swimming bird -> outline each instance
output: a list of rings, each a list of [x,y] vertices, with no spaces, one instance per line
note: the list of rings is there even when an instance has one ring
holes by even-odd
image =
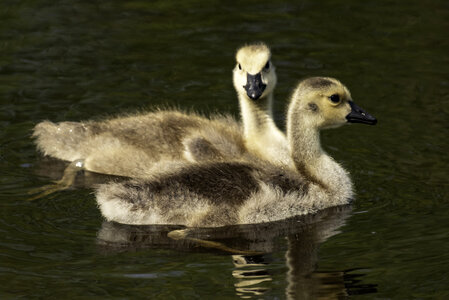
[[[52,123],[46,120],[35,126],[33,135],[36,139],[37,148],[46,155],[60,159],[73,162],[68,168],[83,169],[99,173],[132,177],[144,177],[153,170],[161,167],[161,162],[185,160],[190,161],[204,161],[209,160],[218,161],[245,156],[247,152],[252,151],[264,158],[292,166],[288,154],[288,144],[284,135],[276,126],[272,118],[273,91],[276,84],[276,76],[275,69],[271,61],[271,51],[264,43],[245,45],[237,51],[236,58],[237,63],[233,72],[234,86],[237,92],[242,114],[242,125],[231,116],[218,116],[207,118],[193,113],[189,114],[174,110],[163,110],[140,114],[130,115],[98,121]]]
[[[233,71],[233,83],[238,95],[246,147],[250,152],[280,165],[294,167],[289,154],[289,147],[285,134],[279,130],[274,121],[272,109],[273,103],[273,92],[277,82],[277,78],[274,65],[271,60],[271,52],[267,45],[262,43],[258,43],[245,46],[241,48],[237,51],[236,58],[237,63]]]
[[[107,220],[127,224],[173,224],[191,227],[215,227],[228,225],[261,223],[285,219],[292,216],[310,214],[326,208],[350,203],[353,196],[353,186],[347,171],[321,148],[320,130],[337,127],[349,123],[376,124],[377,120],[354,103],[348,89],[337,79],[326,77],[311,77],[300,82],[292,95],[288,110],[287,121],[287,137],[295,169],[283,168],[265,159],[248,160],[212,161],[201,163],[186,163],[174,164],[162,171],[156,172],[146,179],[138,179],[120,183],[114,182],[100,185],[96,191],[96,199],[102,214]]]

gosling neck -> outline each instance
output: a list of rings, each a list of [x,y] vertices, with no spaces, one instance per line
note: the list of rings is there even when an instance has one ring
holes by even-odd
[[[288,114],[287,132],[292,158],[295,166],[297,170],[312,182],[324,187],[325,178],[321,178],[323,174],[319,169],[323,160],[327,155],[321,148],[320,139],[320,133],[318,128],[314,126],[313,121],[307,117],[308,112],[299,109],[295,109],[296,103],[292,103],[289,109]]]
[[[314,184],[327,193],[332,196],[332,202],[337,205],[347,203],[347,199],[349,199],[353,196],[352,187],[352,183],[346,171],[321,148],[320,139],[320,131],[318,127],[314,122],[314,118],[309,115],[312,112],[295,109],[294,105],[289,108],[287,131],[291,154],[294,164],[298,172],[302,174],[310,183]]]
[[[243,122],[244,134],[246,138],[257,136],[262,136],[267,133],[273,130],[277,132],[279,131],[276,126],[272,118],[273,93],[268,94],[264,97],[257,100],[252,100],[247,97],[246,94],[238,93],[239,101],[241,109],[242,120]]]
[[[302,165],[306,162],[310,162],[312,163],[319,159],[324,154],[325,154],[321,147],[319,130],[306,120],[300,111],[289,114],[288,119],[288,138],[293,159],[296,166]]]

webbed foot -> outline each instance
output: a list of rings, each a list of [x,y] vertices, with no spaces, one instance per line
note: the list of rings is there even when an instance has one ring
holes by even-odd
[[[222,243],[191,237],[188,236],[190,232],[195,230],[191,228],[186,228],[188,229],[183,229],[170,231],[167,235],[170,238],[174,240],[185,240],[193,242],[203,247],[216,249],[234,254],[249,255],[259,255],[263,254],[262,252],[242,250],[231,248]]]
[[[64,171],[63,177],[59,180],[54,182],[53,184],[49,184],[38,188],[32,189],[27,193],[30,195],[34,195],[27,199],[29,201],[37,200],[51,194],[55,192],[64,190],[70,187],[74,183],[76,176],[78,172],[84,169],[84,160],[76,160],[72,162],[68,165]]]

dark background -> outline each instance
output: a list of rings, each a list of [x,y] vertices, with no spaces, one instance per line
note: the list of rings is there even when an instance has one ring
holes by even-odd
[[[226,255],[157,249],[127,251],[106,255],[97,249],[96,236],[103,222],[90,188],[81,188],[58,193],[37,201],[27,201],[29,190],[49,183],[51,179],[45,173],[45,162],[35,148],[30,137],[32,126],[44,119],[55,121],[88,119],[145,109],[156,106],[174,106],[204,112],[228,112],[238,116],[238,107],[231,79],[236,48],[248,42],[263,41],[271,46],[279,81],[275,94],[275,118],[280,127],[284,126],[284,109],[291,90],[301,78],[316,75],[335,76],[348,86],[356,103],[378,118],[377,127],[356,125],[323,132],[323,147],[349,170],[355,183],[357,195],[353,213],[339,233],[321,244],[317,271],[363,269],[361,283],[377,285],[377,292],[353,297],[407,299],[449,297],[449,243],[448,165],[449,43],[449,5],[447,1],[332,1],[213,1],[28,1],[2,1],[0,13],[0,286],[0,295],[7,297],[77,297],[101,296],[110,298],[167,297],[235,297],[232,260]],[[271,277],[265,298],[284,298],[286,281],[285,252],[289,244],[280,235],[279,249],[271,253]]]

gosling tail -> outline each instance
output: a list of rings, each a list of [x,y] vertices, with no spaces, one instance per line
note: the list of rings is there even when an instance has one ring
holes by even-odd
[[[89,131],[85,124],[76,122],[69,122],[53,123],[49,121],[43,121],[35,126],[33,130],[33,136],[38,149],[40,151],[45,155],[68,161],[73,161],[82,158],[82,153],[80,153],[80,145],[85,141],[89,134]]]

